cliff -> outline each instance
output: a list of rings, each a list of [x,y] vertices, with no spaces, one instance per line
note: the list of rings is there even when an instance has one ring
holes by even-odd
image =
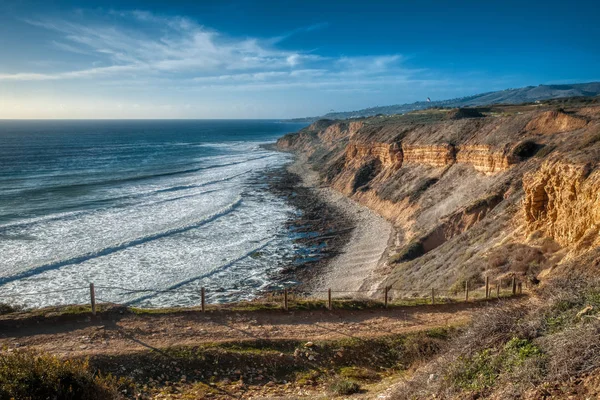
[[[570,102],[571,108],[558,110],[538,105],[520,106],[502,106],[464,110],[427,110],[396,116],[366,118],[353,121],[321,120],[296,133],[281,138],[277,144],[280,149],[302,153],[320,174],[322,182],[376,211],[393,223],[396,229],[390,258],[381,264],[379,282],[366,282],[364,288],[393,284],[397,289],[425,290],[430,287],[451,287],[467,279],[477,284],[487,276],[493,279],[516,274],[535,280],[549,271],[560,271],[561,263],[596,248],[600,223],[600,169],[600,106]]]

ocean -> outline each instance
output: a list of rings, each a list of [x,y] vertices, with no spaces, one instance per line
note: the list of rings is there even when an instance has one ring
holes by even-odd
[[[74,121],[0,121],[0,302],[36,307],[89,302],[89,282],[95,283],[98,300],[144,307],[189,306],[199,304],[201,286],[205,287],[209,301],[222,302],[251,298],[270,283],[270,277],[294,258],[298,249],[285,224],[297,210],[267,189],[266,173],[282,167],[291,160],[290,155],[266,149],[262,145],[301,128],[301,124],[251,120]]]

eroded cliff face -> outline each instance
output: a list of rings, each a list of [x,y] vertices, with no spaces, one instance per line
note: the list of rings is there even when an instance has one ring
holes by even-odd
[[[581,164],[575,164],[562,161],[547,161],[537,170],[526,174],[523,180],[525,193],[523,204],[527,226],[530,231],[540,230],[563,246],[575,245],[587,235],[593,242],[597,242],[598,230],[600,223],[600,171],[596,166],[589,163]]]
[[[497,149],[489,145],[469,145],[455,146],[451,144],[421,145],[412,145],[395,142],[391,143],[367,142],[352,142],[347,145],[345,154],[347,166],[359,164],[368,157],[378,158],[384,168],[400,169],[403,164],[419,164],[434,167],[448,167],[456,163],[461,163],[473,166],[474,170],[487,174],[492,174],[504,171],[521,161],[520,157],[511,153],[509,149]]]
[[[345,167],[349,167],[353,164],[360,165],[364,164],[364,161],[370,159],[377,159],[383,168],[387,168],[395,170],[401,167],[403,162],[403,154],[402,150],[397,143],[385,143],[369,142],[365,143],[355,142],[351,142],[346,146],[345,153]]]
[[[307,156],[326,184],[374,210],[393,223],[396,228],[391,258],[381,268],[381,285],[393,283],[396,288],[433,287],[448,287],[466,278],[480,283],[485,275],[493,278],[511,274],[535,276],[542,270],[556,266],[566,254],[575,249],[580,252],[598,245],[598,227],[600,223],[600,127],[600,106],[586,106],[565,111],[545,110],[536,106],[504,107],[500,110],[488,109],[481,111],[463,112],[436,110],[386,118],[369,118],[358,121],[323,121],[289,137],[281,138],[279,148],[300,152]],[[408,247],[417,256],[413,260],[403,257]],[[503,248],[512,255],[503,260]],[[519,248],[521,253],[511,254],[513,248]]]

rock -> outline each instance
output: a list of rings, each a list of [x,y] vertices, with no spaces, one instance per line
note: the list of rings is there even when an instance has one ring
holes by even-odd
[[[431,373],[433,374],[430,374],[428,378],[427,383],[430,384],[433,382],[437,381],[438,377],[438,376],[439,375]]]
[[[314,343],[310,341],[308,343],[307,341],[304,345],[304,346],[309,348],[314,346]]]
[[[312,355],[309,355],[308,358],[309,361],[314,361],[315,359],[316,358]]]

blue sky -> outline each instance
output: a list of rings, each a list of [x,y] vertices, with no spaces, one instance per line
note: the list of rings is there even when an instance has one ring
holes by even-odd
[[[487,91],[545,83],[600,81],[600,1],[426,1],[310,1],[117,1],[1,1],[0,8],[0,118],[278,118],[317,115],[333,110],[340,111],[423,100],[452,98]]]

